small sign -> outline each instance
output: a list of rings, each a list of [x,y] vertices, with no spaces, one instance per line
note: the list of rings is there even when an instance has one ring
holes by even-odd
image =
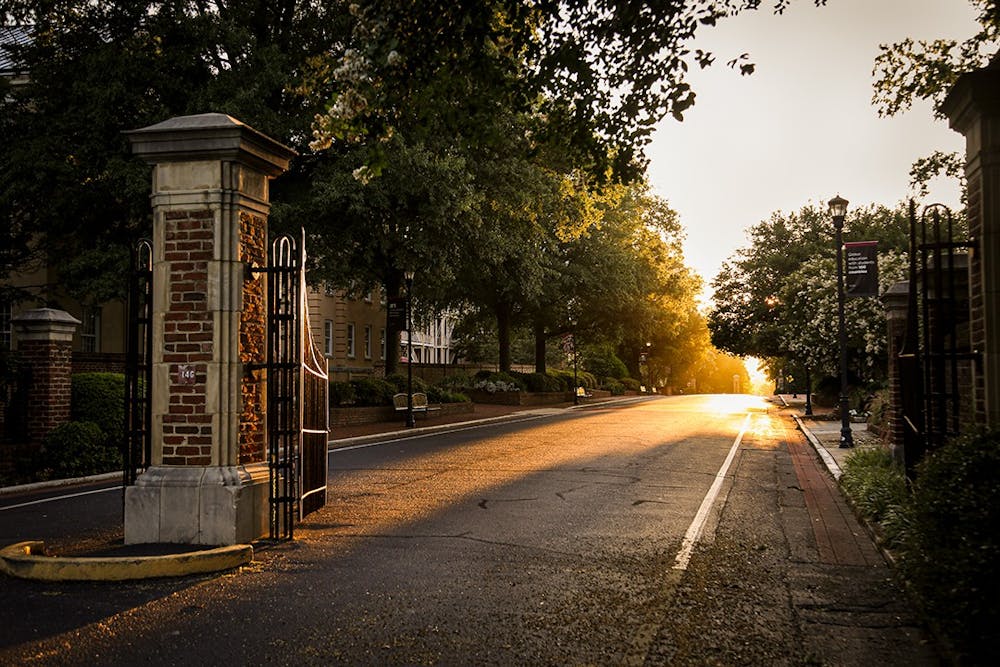
[[[389,297],[387,300],[387,322],[389,326],[399,330],[406,330],[406,297]]]
[[[877,241],[866,241],[864,242],[849,242],[844,244],[846,273],[845,278],[845,293],[847,297],[877,297],[879,293],[878,278]]]
[[[194,365],[179,365],[177,372],[177,384],[186,385],[191,385],[196,384],[196,371]]]

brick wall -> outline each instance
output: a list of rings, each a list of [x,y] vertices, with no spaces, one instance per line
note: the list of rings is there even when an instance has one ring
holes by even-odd
[[[88,373],[92,372],[121,373],[125,373],[125,355],[122,353],[90,353],[74,352],[72,361],[73,373]]]
[[[243,374],[241,383],[242,405],[239,429],[239,457],[242,464],[264,461],[266,449],[264,380],[262,370]],[[242,288],[243,308],[241,312],[239,346],[239,359],[244,364],[260,364],[266,362],[266,283],[263,277],[246,276]],[[240,260],[252,266],[263,267],[266,263],[266,241],[267,231],[265,219],[241,211],[240,218]]]
[[[170,280],[163,327],[163,361],[170,366],[170,381],[166,387],[156,389],[168,392],[168,409],[163,418],[163,464],[168,465],[210,465],[212,449],[212,417],[206,413],[206,378],[207,364],[212,358],[213,323],[212,314],[207,308],[208,263],[213,257],[213,213],[209,210],[195,211],[168,211],[165,215],[164,261],[169,265]],[[180,384],[178,374],[181,366],[194,368],[194,384]]]
[[[969,311],[970,315],[969,328],[971,350],[986,351],[985,307],[982,274],[982,252],[970,252],[969,271]],[[983,239],[983,221],[981,208],[982,196],[982,172],[980,168],[977,173],[968,175],[967,187],[968,205],[966,211],[970,239]],[[972,375],[975,423],[983,427],[986,423],[985,380],[980,367],[979,371]]]

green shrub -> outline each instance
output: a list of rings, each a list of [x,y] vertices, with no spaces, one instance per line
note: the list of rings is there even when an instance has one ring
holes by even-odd
[[[393,396],[397,391],[396,385],[380,378],[363,378],[350,381],[355,393],[355,404],[359,406],[376,406],[391,405]]]
[[[628,376],[628,369],[622,360],[616,355],[613,347],[609,344],[587,346],[583,353],[583,367],[589,372],[597,376],[610,377],[617,379]]]
[[[474,385],[474,379],[467,374],[463,373],[454,373],[456,374],[445,376],[435,384],[442,389],[455,390],[461,391],[471,389]]]
[[[428,402],[433,403],[459,403],[470,402],[471,400],[466,394],[456,391],[452,391],[433,385],[427,389]]]
[[[894,463],[888,450],[880,447],[875,449],[862,449],[852,452],[845,461],[843,474],[840,483],[844,491],[860,514],[866,519],[882,526],[887,548],[897,549],[904,533],[910,495],[903,471]]]
[[[918,466],[910,514],[911,527],[904,544],[902,563],[903,572],[923,601],[928,616],[935,620],[969,664],[997,664],[1000,659],[1000,646],[994,640],[996,629],[1000,624],[1000,579],[997,575],[1000,562],[1000,433],[993,432],[956,439],[931,454]]]
[[[79,422],[92,422],[98,426],[109,443],[117,447],[124,440],[124,425],[125,375],[116,373],[80,373],[72,376],[71,397],[71,420]]]
[[[590,389],[594,389],[598,387],[598,381],[594,374],[587,372],[578,372],[578,385]]]
[[[562,383],[555,377],[547,373],[528,373],[524,374],[520,374],[522,380],[528,391],[533,392],[558,392],[563,391]]]
[[[71,421],[52,429],[46,437],[36,467],[39,477],[60,478],[70,478],[115,471],[122,467],[121,455],[117,447],[109,445],[107,436],[96,423],[90,422]]]
[[[394,387],[394,393],[406,393],[408,380],[406,374],[397,373],[386,377],[384,380]],[[414,376],[412,379],[412,392],[427,392],[429,384],[420,377]]]
[[[630,377],[626,377],[619,380],[627,390],[632,391],[639,391],[642,383],[638,380]]]
[[[888,388],[883,388],[878,390],[871,396],[867,402],[866,409],[868,413],[867,421],[871,429],[879,434],[883,434],[888,432],[890,428],[889,420],[891,416],[890,409],[890,392]]]
[[[524,380],[513,375],[503,372],[489,372],[481,377],[482,370],[476,376],[477,380],[474,386],[478,389],[485,389],[492,392],[499,389],[490,389],[487,387],[499,387],[501,391],[514,390],[526,391],[527,387]]]
[[[573,375],[572,371],[557,369],[555,370],[549,370],[547,374],[559,383],[559,391],[569,391],[573,390]]]
[[[613,396],[619,396],[625,394],[625,386],[620,382],[611,378],[607,378],[603,384],[602,388],[605,390],[610,391]]]
[[[356,399],[356,392],[353,384],[349,382],[330,381],[330,406],[343,406],[353,404]]]

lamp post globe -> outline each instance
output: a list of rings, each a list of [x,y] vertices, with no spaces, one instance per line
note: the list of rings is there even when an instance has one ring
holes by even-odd
[[[840,362],[840,385],[839,408],[841,420],[840,448],[850,448],[854,446],[850,423],[847,368],[847,345],[845,315],[845,301],[842,233],[848,204],[847,200],[837,195],[828,204],[835,232],[838,322],[838,335]]]

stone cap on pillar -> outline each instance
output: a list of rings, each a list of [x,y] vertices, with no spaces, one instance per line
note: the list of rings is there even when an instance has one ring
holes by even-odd
[[[19,341],[50,341],[71,342],[77,327],[82,322],[63,310],[48,308],[42,308],[25,311],[10,321],[16,328]]]
[[[1000,115],[1000,53],[986,67],[962,74],[957,80],[938,110],[949,119],[951,129],[964,134],[977,115],[981,114]]]
[[[886,309],[887,315],[890,319],[897,317],[905,317],[908,308],[909,290],[909,280],[904,280],[893,284],[882,296],[882,301]]]
[[[125,132],[131,144],[133,153],[152,164],[177,161],[212,160],[230,160],[244,164],[273,178],[287,171],[291,159],[297,155],[295,151],[236,119],[220,112],[194,115],[175,117],[147,127]]]

